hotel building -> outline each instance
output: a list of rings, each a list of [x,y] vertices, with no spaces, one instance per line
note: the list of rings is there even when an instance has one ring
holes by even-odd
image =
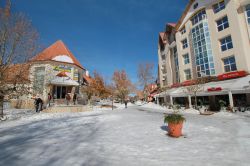
[[[228,104],[233,105],[233,94],[238,94],[243,92],[243,87],[239,88],[242,92],[236,92],[229,87],[223,89],[224,82],[233,79],[240,79],[237,77],[247,76],[250,71],[250,0],[190,0],[177,24],[170,23],[166,25],[165,31],[159,34],[158,54],[159,64],[159,78],[161,87],[166,87],[175,88],[188,85],[191,80],[207,76],[215,77],[221,80],[216,83],[216,87],[222,85],[221,92],[204,93],[209,90],[204,88],[204,92],[199,96],[205,96],[228,95],[227,92],[232,93],[228,100]],[[249,96],[247,93],[243,98],[250,103]],[[175,93],[176,97],[183,96],[187,96],[182,93]],[[210,87],[207,84],[206,88],[217,88],[215,87]],[[249,84],[248,80],[244,78],[247,83]],[[249,91],[244,89],[244,93]],[[160,95],[159,97],[164,97],[164,95]],[[171,93],[167,95],[171,97]]]

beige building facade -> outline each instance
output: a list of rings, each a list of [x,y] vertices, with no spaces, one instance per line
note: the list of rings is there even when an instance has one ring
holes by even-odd
[[[167,30],[170,25],[167,25],[166,31],[160,34],[158,54],[159,56],[159,74],[161,86],[169,86],[199,77],[206,76],[216,76],[235,71],[243,71],[250,72],[250,9],[250,0],[205,0],[191,0],[187,6],[182,16],[170,34]],[[174,33],[175,35],[174,40],[167,40]],[[165,42],[163,47],[161,41]],[[177,48],[177,52],[173,51]]]
[[[241,98],[245,101],[250,104],[250,80],[248,80],[250,71],[250,0],[190,0],[180,18],[176,24],[171,23],[166,25],[165,30],[159,34],[158,52],[159,66],[159,71],[158,75],[161,88],[166,87],[171,89],[157,96],[166,98],[165,102],[170,100],[173,105],[173,97],[178,98],[182,97],[191,107],[193,95],[184,93],[185,87],[192,85],[193,81],[203,77],[211,77],[216,79],[216,83],[209,83],[204,86],[203,91],[197,94],[209,101],[213,101],[222,99],[227,101],[228,105],[234,106],[238,102],[237,99]],[[233,90],[230,86],[226,86],[230,82],[232,86],[234,82],[239,82]]]

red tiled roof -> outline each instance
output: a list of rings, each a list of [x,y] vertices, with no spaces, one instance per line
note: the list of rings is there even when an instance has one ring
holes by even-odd
[[[92,82],[92,78],[91,77],[84,74],[83,77],[87,82],[87,83],[91,83]]]
[[[68,77],[68,76],[65,71],[63,71],[59,73],[55,76],[62,77]]]
[[[54,61],[53,58],[60,55],[65,55],[71,58],[74,64],[83,69],[85,69],[84,68],[71,52],[64,43],[60,40],[59,40],[47,48],[45,49],[40,53],[30,60],[33,61],[41,61],[50,60]]]
[[[163,43],[166,43],[165,34],[165,32],[160,32],[159,34],[160,38]]]

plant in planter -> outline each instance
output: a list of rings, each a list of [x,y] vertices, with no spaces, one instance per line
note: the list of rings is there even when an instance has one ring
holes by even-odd
[[[183,123],[185,120],[185,119],[182,115],[175,113],[171,113],[173,114],[169,114],[165,115],[164,120],[165,123],[168,123],[168,134],[173,137],[180,137],[182,135],[182,131]]]
[[[225,110],[226,104],[226,102],[222,100],[219,100],[220,110]]]

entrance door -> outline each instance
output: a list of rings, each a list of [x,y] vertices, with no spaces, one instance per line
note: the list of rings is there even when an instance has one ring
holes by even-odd
[[[64,86],[62,86],[62,93],[61,98],[65,98],[66,94],[66,87]]]
[[[56,93],[57,91],[57,99],[60,99],[61,97],[61,86],[57,86],[56,89],[57,89]]]

